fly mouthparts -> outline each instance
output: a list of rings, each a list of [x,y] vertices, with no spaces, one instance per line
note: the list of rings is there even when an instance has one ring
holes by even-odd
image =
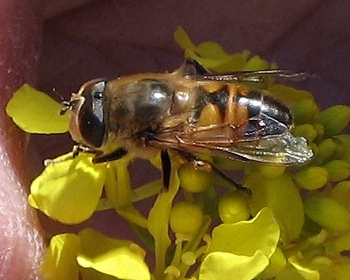
[[[62,108],[59,113],[61,116],[65,114],[71,107],[71,102],[69,101],[63,100],[61,103],[63,107]]]

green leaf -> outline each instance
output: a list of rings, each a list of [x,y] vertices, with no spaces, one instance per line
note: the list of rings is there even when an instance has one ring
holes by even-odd
[[[59,133],[66,133],[69,129],[69,114],[59,115],[62,105],[55,101],[43,92],[38,91],[27,84],[25,84],[17,90],[12,98],[6,106],[6,112],[21,129],[28,133],[48,134]]]

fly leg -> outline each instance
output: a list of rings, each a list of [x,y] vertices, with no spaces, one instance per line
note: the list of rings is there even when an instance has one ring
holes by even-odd
[[[67,160],[70,160],[76,158],[81,152],[86,153],[94,154],[95,156],[99,155],[99,152],[94,150],[90,148],[76,143],[76,144],[73,145],[73,148],[70,156],[65,157],[67,158],[55,159],[45,159],[44,161],[44,165],[47,166],[51,164],[63,162]]]
[[[103,155],[96,154],[96,155],[92,160],[92,161],[94,164],[106,162],[112,161],[120,159],[125,156],[128,152],[125,148],[118,148],[118,149],[108,154],[101,154]]]
[[[161,160],[162,170],[162,174],[163,190],[166,191],[169,189],[170,180],[171,172],[171,161],[167,150],[162,149],[161,152]]]
[[[251,195],[251,191],[233,180],[218,168],[211,163],[207,161],[200,159],[192,154],[180,152],[180,156],[184,159],[186,163],[191,164],[194,168],[208,172],[213,172],[221,178],[228,182],[228,183],[232,185],[240,191],[250,196]]]

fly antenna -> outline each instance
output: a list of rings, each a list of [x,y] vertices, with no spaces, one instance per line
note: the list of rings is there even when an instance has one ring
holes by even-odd
[[[57,88],[53,88],[52,90],[54,94],[55,92],[56,96],[58,96],[63,104],[64,100],[65,101],[64,97],[55,89]]]
[[[64,115],[71,107],[71,105],[70,101],[65,100],[63,96],[55,89],[57,88],[53,88],[53,90],[52,91],[60,98],[62,106],[63,106],[59,113],[60,115]]]

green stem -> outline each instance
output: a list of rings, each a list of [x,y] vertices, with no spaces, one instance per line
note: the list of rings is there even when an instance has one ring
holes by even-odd
[[[143,228],[147,228],[148,226],[148,220],[135,209],[133,205],[129,205],[129,206],[121,208],[117,208],[115,209],[117,213],[128,221],[138,226]]]
[[[149,234],[144,228],[140,227],[133,223],[128,222],[130,223],[129,224],[135,234],[142,242],[147,248],[148,250],[146,251],[154,252],[155,248],[154,247],[154,242],[150,235]]]
[[[181,261],[182,251],[182,242],[177,242],[176,245],[174,254],[173,259],[171,263],[171,266],[178,267]],[[178,278],[172,273],[167,273],[164,279],[165,280],[172,280],[176,278],[174,277]]]
[[[156,195],[160,193],[162,185],[162,181],[160,180],[157,180],[150,182],[134,190],[133,193],[132,202],[135,202],[143,200]]]
[[[196,256],[196,260],[197,259],[206,252],[207,248],[208,248],[207,245],[203,245],[205,246],[200,247],[196,250],[194,254]],[[197,279],[198,279],[200,268],[201,267],[200,264],[192,274],[191,274],[190,278]]]
[[[178,191],[179,187],[179,180],[177,174],[177,168],[173,167],[171,173],[169,189],[161,192],[158,196],[152,208],[149,213],[148,222],[148,229],[151,235],[153,236],[155,245],[155,257],[156,255],[155,271],[154,273],[155,279],[163,279],[164,277],[165,264],[166,254],[168,249],[171,244],[171,241],[168,235],[168,231],[170,214],[174,198]]]
[[[206,246],[199,248],[198,247],[204,236],[208,230],[209,227],[211,223],[211,219],[209,216],[205,216],[203,221],[203,225],[198,233],[195,238],[194,238],[183,247],[182,254],[186,252],[195,252],[196,258],[198,258],[198,257],[197,253],[204,252],[204,247],[208,247]],[[185,277],[188,271],[191,266],[188,265],[181,262],[180,261],[179,267],[178,267],[181,272],[181,277]]]

